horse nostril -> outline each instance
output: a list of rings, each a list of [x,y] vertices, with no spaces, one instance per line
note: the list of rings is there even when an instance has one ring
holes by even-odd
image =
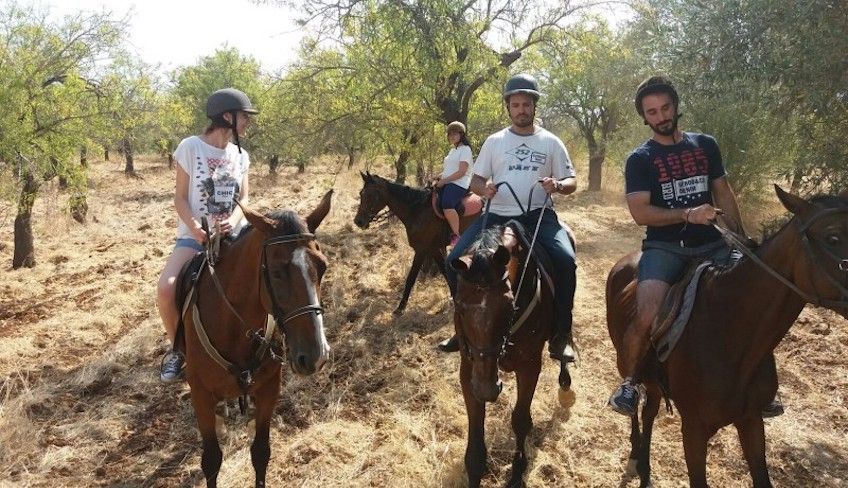
[[[307,366],[306,356],[301,354],[297,358],[297,363],[300,369],[304,370],[308,369]]]

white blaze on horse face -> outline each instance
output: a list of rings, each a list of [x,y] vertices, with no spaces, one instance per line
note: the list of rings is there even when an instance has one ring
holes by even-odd
[[[320,305],[320,301],[318,297],[316,289],[309,273],[309,260],[306,248],[299,248],[294,253],[292,259],[292,264],[301,272],[308,297],[309,304],[316,305]],[[318,361],[322,362],[327,358],[329,352],[329,348],[324,331],[323,322],[323,315],[319,313],[310,315],[313,319],[315,326],[315,339],[317,343],[321,344],[321,357]]]

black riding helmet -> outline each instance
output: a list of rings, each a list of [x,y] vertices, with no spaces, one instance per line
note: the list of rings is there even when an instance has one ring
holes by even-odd
[[[675,88],[670,79],[664,76],[652,76],[641,83],[637,89],[635,97],[635,106],[638,114],[644,118],[644,111],[642,105],[642,101],[645,96],[661,93],[666,93],[670,96],[675,107],[675,112],[679,107],[679,97]]]
[[[503,98],[505,102],[508,102],[510,96],[519,93],[529,94],[536,102],[540,98],[541,94],[539,91],[538,84],[535,78],[528,74],[523,73],[512,76],[505,84],[503,92]]]
[[[258,113],[245,93],[235,88],[225,88],[216,91],[209,96],[206,106],[206,111],[207,117],[217,124],[232,129],[239,152],[241,154],[241,150],[237,126],[237,119],[236,115],[240,111],[252,114]],[[222,117],[224,113],[230,113],[232,116],[232,123],[228,123]]]

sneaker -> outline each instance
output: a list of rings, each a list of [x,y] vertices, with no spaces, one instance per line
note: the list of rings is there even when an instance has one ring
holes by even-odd
[[[762,418],[771,418],[779,416],[784,413],[784,407],[782,403],[778,397],[776,397],[761,411]]]
[[[176,382],[182,380],[185,360],[184,355],[178,351],[169,351],[163,358],[161,366],[160,375],[161,381],[168,383]]]
[[[455,234],[452,234],[451,236],[450,245],[451,247],[455,247],[459,239],[459,236]]]
[[[629,416],[635,416],[639,400],[639,394],[637,388],[630,381],[625,380],[618,388],[611,397],[608,403],[613,410],[621,414]]]
[[[448,353],[457,352],[459,351],[459,341],[457,335],[453,335],[451,338],[444,340],[437,345],[438,350]]]
[[[571,343],[571,338],[568,336],[555,335],[549,342],[549,353],[551,358],[564,362],[571,363],[576,361],[575,352]]]

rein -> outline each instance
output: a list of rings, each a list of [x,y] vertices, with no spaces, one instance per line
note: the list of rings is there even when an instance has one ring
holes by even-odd
[[[533,235],[527,252],[527,256],[522,265],[520,277],[513,296],[512,312],[509,318],[510,327],[504,335],[500,344],[484,348],[477,348],[464,340],[467,356],[472,357],[477,357],[481,359],[488,357],[501,357],[505,354],[507,346],[512,343],[508,340],[522,327],[540,301],[541,295],[541,270],[538,269],[535,284],[535,293],[519,318],[516,321],[515,316],[519,309],[517,302],[526,272],[538,234],[548,201],[552,201],[551,195],[547,194],[534,229]],[[538,182],[531,187],[527,209],[522,206],[514,190],[508,182],[504,181],[495,185],[497,189],[502,185],[506,185],[522,212],[522,216],[529,215],[533,192],[538,184]],[[486,202],[481,229],[485,232],[491,203],[491,198]],[[504,280],[508,279],[505,273]]]
[[[241,368],[224,358],[212,344],[201,320],[196,302],[192,303],[192,316],[198,338],[207,354],[221,367],[235,376],[241,389],[245,392],[253,382],[252,376],[264,360],[266,353],[270,353],[272,359],[281,363],[284,359],[273,351],[273,338],[278,322],[284,336],[286,335],[286,323],[297,317],[308,314],[323,314],[323,308],[316,304],[310,304],[296,309],[284,314],[276,300],[268,269],[266,251],[268,246],[316,239],[313,233],[302,233],[269,238],[263,242],[260,270],[272,303],[273,321],[269,321],[266,313],[263,335],[259,329],[252,329],[228,300],[215,271],[212,252],[213,248],[204,217],[203,226],[207,233],[206,264],[209,270],[209,275],[221,299],[246,330],[245,337],[259,344],[247,367]]]
[[[736,234],[713,221],[712,226],[719,231],[727,242],[744,254],[764,270],[806,301],[816,306],[837,307],[848,307],[848,288],[824,271],[825,277],[836,287],[842,298],[838,300],[825,299],[808,293],[800,289],[792,282],[780,274],[759,258],[754,252],[750,250]],[[823,267],[815,255],[807,232],[812,223],[820,218],[833,214],[842,213],[848,213],[847,209],[831,208],[819,211],[805,223],[796,225],[800,235],[806,255],[819,268]],[[848,279],[848,259],[838,256],[826,249],[820,249],[837,262],[837,269],[845,273]]]

